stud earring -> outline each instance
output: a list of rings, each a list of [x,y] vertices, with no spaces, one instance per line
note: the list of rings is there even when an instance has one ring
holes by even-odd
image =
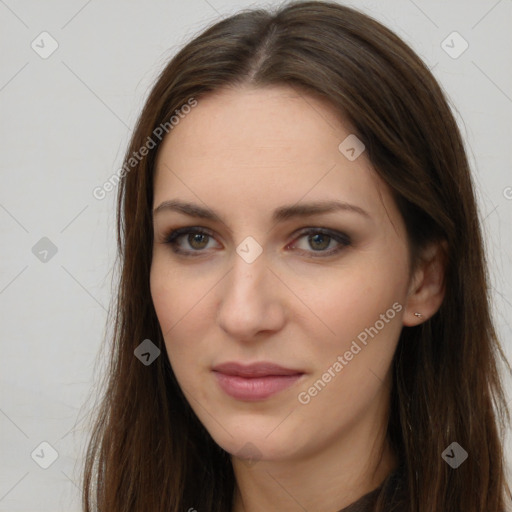
[[[414,315],[419,318],[421,318],[423,315],[421,313],[415,312]]]

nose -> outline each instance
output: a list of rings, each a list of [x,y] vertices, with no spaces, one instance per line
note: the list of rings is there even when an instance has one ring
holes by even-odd
[[[217,316],[217,320],[220,327],[233,338],[239,341],[253,341],[259,333],[265,332],[267,333],[280,331],[286,321],[285,288],[268,266],[268,262],[263,252],[253,263],[248,263],[236,254],[233,267],[224,280],[220,289],[221,297]]]

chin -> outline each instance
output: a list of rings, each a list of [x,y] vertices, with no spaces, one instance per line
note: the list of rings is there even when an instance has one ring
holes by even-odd
[[[298,439],[285,430],[278,431],[278,430],[273,431],[278,423],[274,423],[272,426],[264,427],[252,424],[253,425],[245,427],[240,425],[237,431],[233,432],[226,428],[233,435],[231,436],[223,430],[214,432],[209,432],[214,440],[220,447],[233,456],[243,460],[247,460],[248,464],[255,464],[258,460],[273,461],[287,459],[297,454],[297,450],[301,445]]]

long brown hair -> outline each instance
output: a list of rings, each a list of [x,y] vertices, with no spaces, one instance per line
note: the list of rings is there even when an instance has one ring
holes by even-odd
[[[400,505],[410,512],[504,512],[510,493],[506,480],[502,437],[510,419],[498,366],[499,356],[512,372],[497,338],[490,313],[488,279],[480,225],[470,171],[462,139],[444,93],[425,64],[398,36],[369,16],[337,3],[309,1],[284,4],[275,11],[248,8],[211,26],[181,49],[162,71],[142,111],[129,146],[118,191],[117,238],[121,268],[113,320],[112,349],[107,383],[88,447],[84,476],[84,510],[107,512],[175,512],[187,510],[230,512],[235,482],[229,454],[216,445],[188,405],[172,373],[151,297],[149,281],[153,241],[152,209],[154,164],[160,142],[158,126],[170,133],[169,119],[184,105],[220,88],[245,84],[261,87],[286,84],[304,95],[320,95],[354,127],[376,172],[390,186],[405,222],[413,258],[429,242],[442,240],[446,249],[445,298],[437,314],[417,327],[403,327],[393,363],[393,382],[388,437],[404,469],[405,494]],[[140,363],[133,351],[145,339],[150,339],[163,352],[150,366]],[[455,441],[468,453],[468,459],[455,470],[442,459],[442,452]],[[375,507],[380,511],[391,510],[393,505],[382,498]],[[143,158],[134,158],[151,139],[153,146]]]

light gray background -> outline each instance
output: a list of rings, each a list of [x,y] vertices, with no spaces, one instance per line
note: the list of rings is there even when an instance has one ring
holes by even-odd
[[[115,190],[100,202],[91,193],[119,169],[132,127],[154,79],[171,56],[205,26],[244,7],[269,4],[217,0],[164,1],[58,0],[48,2],[0,0],[0,37],[3,50],[0,72],[0,135],[2,143],[0,203],[1,255],[0,292],[1,321],[0,392],[0,511],[80,511],[80,475],[83,449],[87,438],[86,401],[103,358],[97,355],[104,336],[115,251],[114,228]],[[386,24],[408,42],[431,68],[455,106],[473,168],[489,253],[496,323],[509,359],[511,354],[512,283],[511,260],[512,232],[512,175],[511,171],[512,97],[512,0],[386,1],[354,0],[345,4],[356,6]],[[446,53],[440,44],[455,30],[469,43],[469,48],[455,60]],[[42,469],[30,455],[45,440],[58,452],[58,457],[48,469]],[[49,237],[58,252],[44,263],[31,250],[42,237]],[[48,49],[50,40],[40,41],[45,30],[58,42],[58,49],[45,60],[31,48],[32,41]],[[41,462],[51,452],[37,451]],[[512,449],[508,438],[507,449],[510,462]]]

